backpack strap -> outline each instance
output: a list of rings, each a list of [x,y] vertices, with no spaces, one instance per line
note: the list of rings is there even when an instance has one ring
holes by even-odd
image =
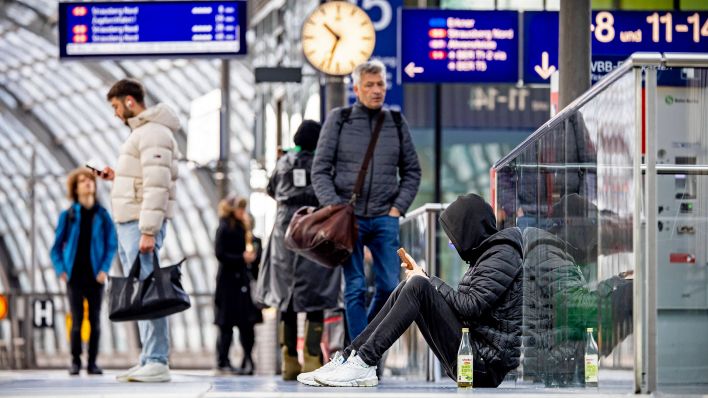
[[[338,128],[337,145],[333,161],[333,165],[337,165],[336,164],[338,157],[339,145],[339,141],[344,124],[349,121],[353,109],[352,105],[347,107],[341,108],[340,113],[339,130]]]
[[[403,122],[401,112],[399,111],[389,110],[396,126],[399,142],[399,159],[398,164],[400,168],[403,157],[402,155],[403,151],[402,145],[403,146],[402,128]]]
[[[350,107],[345,107],[340,110],[340,118],[338,134],[338,139],[341,134],[342,129],[344,124],[349,121],[353,108],[354,107],[348,106]]]
[[[399,140],[399,142],[402,142],[402,126],[403,124],[401,112],[392,110],[390,110],[390,112],[396,126]]]

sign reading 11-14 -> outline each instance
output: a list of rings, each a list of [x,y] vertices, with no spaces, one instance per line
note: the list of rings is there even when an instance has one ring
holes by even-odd
[[[708,52],[708,13],[692,11],[594,11],[591,20],[592,66],[593,80],[612,69],[601,66],[605,64],[621,62],[635,52],[677,52],[704,53]],[[550,75],[558,68],[558,57],[559,17],[557,12],[533,11],[524,13],[524,74],[523,79],[525,83],[548,83]],[[599,65],[602,70],[596,70]]]
[[[437,82],[513,83],[518,82],[518,13],[514,11],[483,11],[420,9],[402,9],[400,15],[400,67],[398,73],[402,82],[410,83]]]

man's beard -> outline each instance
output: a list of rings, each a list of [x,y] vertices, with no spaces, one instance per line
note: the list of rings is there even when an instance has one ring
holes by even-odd
[[[123,120],[125,125],[129,127],[130,127],[128,120],[136,115],[130,110],[126,108],[123,113]]]

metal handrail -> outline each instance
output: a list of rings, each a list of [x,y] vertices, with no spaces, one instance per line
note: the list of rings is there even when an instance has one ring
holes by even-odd
[[[541,126],[510,152],[495,163],[492,167],[497,170],[521,154],[528,146],[537,141],[553,127],[561,123],[571,114],[579,109],[631,70],[635,68],[653,66],[657,67],[662,66],[670,67],[674,66],[693,67],[708,67],[708,54],[670,53],[638,52],[629,57],[625,63],[607,75],[595,85],[564,108],[548,121]]]
[[[517,164],[512,167],[515,169],[545,170],[560,170],[558,171],[583,169],[592,170],[611,167],[617,170],[631,170],[635,167],[631,165],[622,166],[603,164],[577,163],[550,164],[539,163],[535,164]],[[678,175],[682,174],[691,175],[708,175],[708,165],[692,165],[670,164],[657,164],[655,168],[658,175]],[[640,167],[644,174],[647,169],[647,165],[643,163]]]
[[[430,211],[440,211],[447,207],[447,204],[435,203],[427,203],[411,211],[401,218],[399,222],[401,225],[417,217]]]

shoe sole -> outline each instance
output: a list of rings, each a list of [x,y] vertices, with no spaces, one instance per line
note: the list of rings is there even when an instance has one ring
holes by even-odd
[[[323,386],[313,379],[306,379],[300,380],[302,379],[297,379],[297,381],[305,385],[315,387],[320,387]]]
[[[378,378],[376,377],[365,379],[359,379],[348,381],[342,382],[330,381],[325,379],[321,379],[317,377],[314,377],[316,382],[323,386],[340,387],[376,387],[379,383]]]
[[[168,382],[171,380],[171,376],[166,376],[162,375],[160,376],[128,376],[128,378],[127,378],[129,382]]]
[[[131,374],[135,372],[141,368],[139,366],[131,371],[126,372],[122,374],[116,376],[116,380],[119,382],[125,383],[130,382],[129,378]]]

